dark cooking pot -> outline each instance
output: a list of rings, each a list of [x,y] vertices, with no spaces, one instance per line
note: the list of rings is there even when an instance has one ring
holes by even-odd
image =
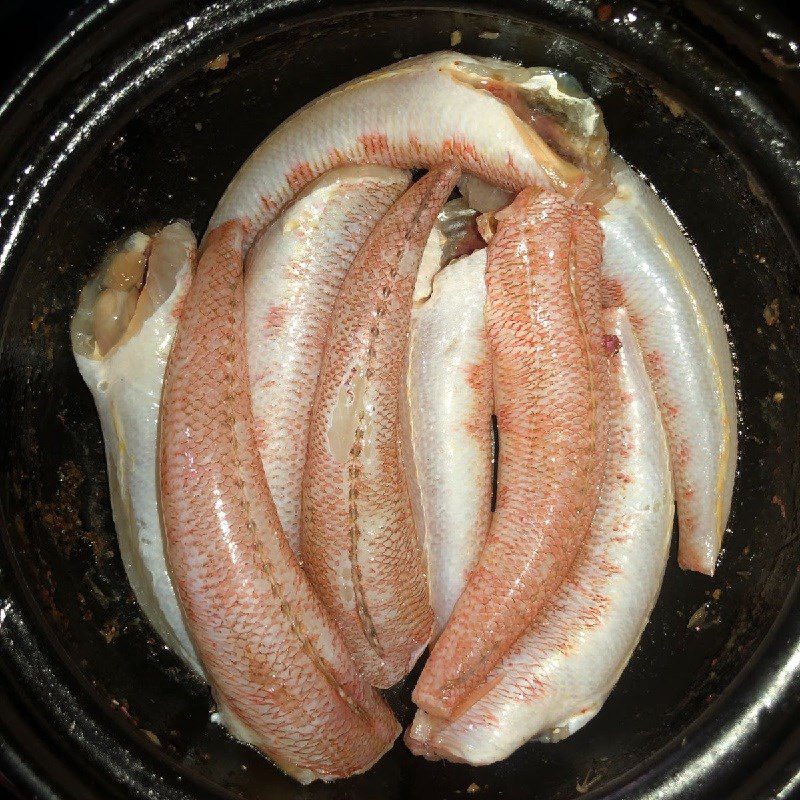
[[[306,0],[227,0],[212,5],[198,0],[121,0],[87,5],[69,33],[41,61],[0,111],[0,295],[3,333],[0,345],[0,503],[2,514],[0,561],[0,768],[37,797],[94,798],[452,798],[470,791],[497,798],[789,798],[800,785],[800,527],[797,489],[800,472],[800,277],[796,251],[800,214],[800,139],[787,116],[800,98],[797,43],[786,21],[756,4],[693,0],[666,9],[649,3],[507,0],[488,6],[436,2],[332,5]],[[67,332],[79,289],[95,267],[106,243],[134,227],[182,216],[201,234],[214,204],[238,165],[265,134],[299,106],[331,87],[400,57],[447,47],[453,30],[461,30],[463,50],[567,68],[600,100],[615,148],[648,176],[678,214],[705,259],[724,306],[737,358],[742,401],[740,472],[722,566],[714,580],[678,571],[673,556],[656,610],[633,659],[603,711],[580,733],[557,745],[530,744],[501,765],[482,769],[416,760],[400,744],[367,775],[329,786],[298,787],[209,721],[210,694],[159,644],[131,596],[119,559],[109,505],[100,430],[92,402],[73,364]],[[407,687],[391,697],[404,722],[411,716]],[[222,51],[231,56],[224,70],[203,67]]]

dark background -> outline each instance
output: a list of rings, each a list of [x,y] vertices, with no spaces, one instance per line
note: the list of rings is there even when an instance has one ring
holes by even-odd
[[[0,95],[4,97],[15,76],[40,53],[52,37],[54,32],[63,30],[71,16],[80,15],[80,9],[98,5],[97,0],[0,0]],[[800,22],[800,0],[778,0],[773,4],[789,17]],[[663,5],[678,6],[684,4],[677,0],[661,0]],[[660,0],[654,0],[656,6]]]
[[[67,25],[69,16],[79,15],[82,8],[97,5],[96,0],[0,0],[0,96],[4,97],[14,78],[46,48],[55,32],[62,30]]]
[[[17,79],[47,46],[54,33],[67,27],[69,15],[78,13],[86,3],[75,0],[0,0],[0,103]],[[23,800],[23,796],[17,793],[0,772],[0,798],[11,800]]]
[[[70,24],[70,18],[81,16],[82,10],[96,6],[99,0],[0,0],[0,103],[17,79],[45,50],[56,34],[65,32]],[[786,0],[774,3],[789,17],[800,22],[800,0]],[[19,798],[0,773],[0,798]],[[676,6],[680,4],[679,0],[664,0],[664,5]]]

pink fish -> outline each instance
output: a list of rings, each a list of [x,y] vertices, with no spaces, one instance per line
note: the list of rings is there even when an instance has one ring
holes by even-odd
[[[307,574],[340,627],[357,664],[373,686],[390,687],[407,674],[430,638],[433,622],[422,549],[415,526],[400,454],[400,395],[415,280],[424,247],[439,212],[461,172],[453,165],[431,170],[392,206],[359,252],[344,282],[334,309],[312,414],[303,490],[301,554]]]
[[[365,771],[390,748],[400,729],[390,709],[360,676],[337,629],[311,587],[283,533],[257,448],[249,392],[245,344],[241,225],[229,221],[209,234],[183,309],[166,372],[161,417],[159,466],[162,507],[168,562],[192,639],[228,725],[241,738],[256,746],[282,769],[302,782],[329,780]]]
[[[603,349],[600,286],[602,232],[590,209],[560,196],[528,188],[500,215],[497,232],[489,245],[487,273],[487,330],[490,344],[500,447],[496,510],[483,552],[417,683],[413,697],[419,707],[434,717],[452,718],[492,688],[486,677],[537,615],[565,577],[588,530],[597,505],[607,447],[606,426],[607,364]]]
[[[667,439],[640,350],[624,308],[604,311],[604,328],[610,345],[611,391],[609,402],[609,453],[601,496],[591,529],[580,548],[572,569],[539,616],[489,675],[494,687],[460,717],[447,721],[418,712],[405,740],[415,754],[478,765],[503,760],[532,737],[554,742],[575,732],[595,716],[624,669],[639,639],[658,595],[669,551],[674,512]]]

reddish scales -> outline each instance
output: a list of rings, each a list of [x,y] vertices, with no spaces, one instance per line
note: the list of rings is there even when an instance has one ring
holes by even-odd
[[[161,416],[160,477],[166,542],[170,568],[192,637],[219,702],[248,730],[253,743],[284,770],[302,780],[343,777],[368,769],[391,745],[399,729],[390,709],[359,675],[336,628],[310,586],[282,532],[256,447],[247,376],[242,269],[242,227],[231,221],[210,232],[177,331],[166,374]]]
[[[455,165],[434,169],[408,190],[375,227],[347,275],[335,307],[312,414],[303,492],[302,560],[312,582],[339,624],[354,658],[372,684],[383,688],[393,685],[410,670],[431,635],[433,616],[429,601],[422,551],[412,518],[411,505],[399,450],[399,393],[408,335],[413,288],[422,252],[437,215],[460,175]]]
[[[601,323],[600,274],[602,235],[596,219],[586,207],[557,195],[525,190],[499,217],[498,231],[489,246],[487,278],[487,326],[492,355],[496,411],[501,445],[498,475],[499,489],[495,514],[484,551],[445,629],[436,644],[414,692],[414,701],[431,715],[447,718],[464,710],[486,691],[485,678],[534,618],[564,578],[589,527],[598,499],[606,450],[606,407],[607,367]]]

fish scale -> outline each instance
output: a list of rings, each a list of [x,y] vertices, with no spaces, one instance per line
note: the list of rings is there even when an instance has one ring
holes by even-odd
[[[418,706],[432,715],[447,718],[465,709],[487,690],[485,678],[538,613],[566,575],[591,522],[598,499],[606,450],[607,365],[602,346],[600,275],[602,233],[589,208],[554,194],[525,189],[499,217],[498,231],[488,247],[486,326],[490,343],[500,446],[497,505],[486,543],[479,560],[420,677],[413,696]]]
[[[160,467],[162,506],[169,563],[191,635],[215,692],[238,732],[290,774],[305,782],[316,778],[333,779],[365,770],[389,748],[400,730],[389,708],[358,674],[339,633],[311,588],[282,532],[256,444],[247,377],[240,226],[230,222],[211,234],[187,297],[166,372],[161,416]]]
[[[351,167],[332,171],[311,186],[260,236],[248,254],[245,271],[245,296],[248,354],[252,403],[257,425],[256,434],[266,475],[285,533],[294,551],[299,554],[302,474],[305,463],[309,418],[331,312],[346,272],[374,226],[410,183],[409,173],[384,167]]]
[[[370,682],[382,688],[392,686],[408,673],[430,638],[433,623],[423,555],[414,523],[408,489],[401,462],[399,393],[408,337],[414,283],[423,250],[438,213],[459,177],[459,167],[451,165],[434,169],[412,186],[378,223],[349,270],[334,308],[312,414],[303,490],[302,561],[310,579],[340,625],[351,652]]]
[[[405,737],[412,752],[434,759],[443,758],[477,765],[492,763],[506,757],[532,737],[553,741],[576,732],[597,713],[622,672],[645,626],[658,594],[669,552],[674,507],[666,436],[638,344],[624,308],[604,310],[604,329],[618,340],[618,350],[609,356],[612,383],[609,405],[609,452],[604,483],[591,529],[581,546],[571,570],[538,619],[519,638],[490,676],[497,685],[461,716],[446,722],[419,711]]]

